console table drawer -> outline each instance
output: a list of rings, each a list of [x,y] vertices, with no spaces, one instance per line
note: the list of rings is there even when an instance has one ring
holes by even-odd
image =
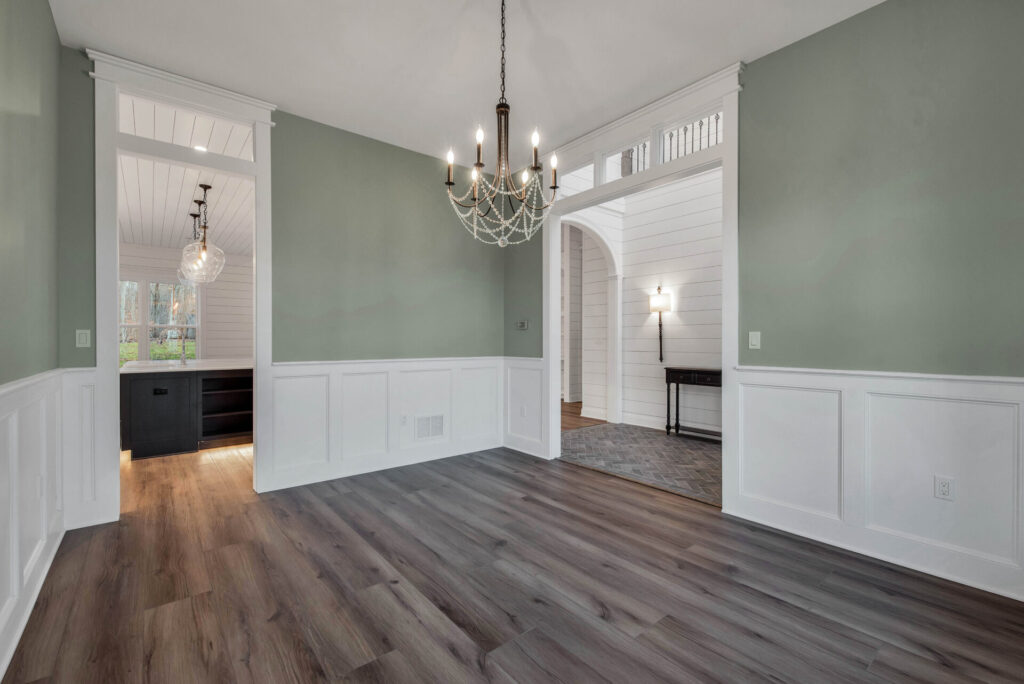
[[[694,373],[694,379],[693,384],[698,385],[721,387],[721,373],[708,372],[704,371],[698,371]]]

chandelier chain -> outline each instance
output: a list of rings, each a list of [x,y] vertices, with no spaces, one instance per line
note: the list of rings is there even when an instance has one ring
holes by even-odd
[[[505,44],[506,38],[506,27],[505,0],[502,0],[501,5],[501,58],[500,81],[500,103],[506,103],[505,90],[506,48]]]

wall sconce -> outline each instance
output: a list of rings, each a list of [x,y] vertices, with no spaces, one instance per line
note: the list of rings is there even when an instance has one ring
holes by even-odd
[[[662,293],[660,284],[657,289],[657,293],[649,296],[649,308],[651,313],[658,313],[659,331],[659,361],[663,361],[663,334],[662,313],[671,310],[671,296],[667,293]]]

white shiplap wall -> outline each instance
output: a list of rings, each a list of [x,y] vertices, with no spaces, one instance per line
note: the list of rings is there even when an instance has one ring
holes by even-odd
[[[664,370],[666,366],[721,368],[722,218],[722,173],[716,170],[663,187],[628,196],[625,201],[622,239],[623,307],[623,421],[657,428],[665,425],[665,395]],[[707,429],[721,430],[721,394],[718,388],[683,387],[680,415],[683,423]],[[660,285],[673,296],[673,311],[663,314],[665,362],[658,362],[658,316],[649,312],[648,296]]]
[[[582,267],[582,232],[577,228],[570,226],[563,226],[563,324],[562,328],[563,340],[563,400],[569,402],[577,402],[582,400]]]
[[[215,282],[200,287],[200,357],[205,358],[251,358],[253,354],[253,272],[251,256],[228,254],[224,270]],[[124,280],[143,277],[164,282],[177,282],[177,269],[180,258],[180,250],[121,243],[119,258],[120,278]]]
[[[608,278],[609,268],[605,258],[595,241],[588,235],[583,235],[582,248],[582,304],[583,318],[582,322],[583,416],[599,419],[607,419],[607,337],[608,323],[607,314]]]

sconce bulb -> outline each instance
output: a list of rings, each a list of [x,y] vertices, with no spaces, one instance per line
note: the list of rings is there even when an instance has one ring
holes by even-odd
[[[539,132],[535,129],[532,134],[531,138],[532,146],[536,148],[539,144]]]
[[[447,163],[449,164],[453,164],[454,160],[454,154],[452,149],[448,149],[450,150],[447,153]]]
[[[552,154],[550,160],[551,168],[556,170],[557,166],[557,158],[556,154]]]
[[[481,126],[477,128],[476,135],[476,141],[479,145],[483,142],[484,136],[484,132]]]

